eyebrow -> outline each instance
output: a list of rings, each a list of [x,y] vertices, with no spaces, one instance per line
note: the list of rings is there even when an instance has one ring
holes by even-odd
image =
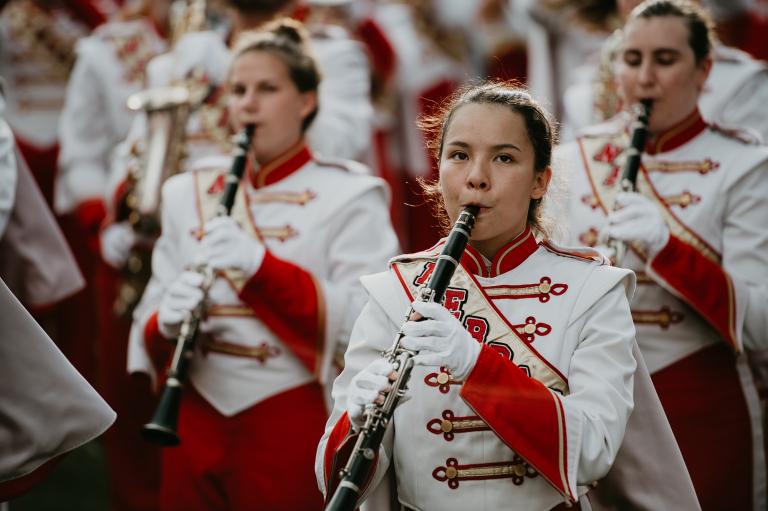
[[[519,152],[523,151],[517,146],[513,144],[509,143],[502,143],[504,144],[499,144],[491,146],[491,149],[496,150],[506,149],[510,149],[515,150]],[[458,146],[464,148],[469,148],[470,146],[469,144],[461,141],[451,141],[446,144],[446,146]]]
[[[680,50],[673,48],[657,48],[651,51],[655,55],[666,53],[675,54],[680,54]],[[635,48],[626,48],[622,54],[640,54],[643,52],[639,49]]]

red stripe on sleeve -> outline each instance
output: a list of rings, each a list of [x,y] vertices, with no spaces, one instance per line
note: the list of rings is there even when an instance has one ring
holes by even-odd
[[[675,236],[670,236],[669,242],[650,263],[652,270],[663,279],[690,305],[709,322],[733,349],[740,350],[735,330],[735,301],[732,281],[720,265],[704,256],[693,247]]]
[[[324,315],[320,312],[323,305],[321,290],[312,275],[302,268],[290,262],[278,258],[267,251],[259,269],[244,286],[239,294],[241,300],[253,309],[257,316],[282,340],[311,372],[315,373],[320,361],[324,337]]]
[[[462,386],[461,396],[489,426],[501,440],[529,463],[560,492],[566,496],[572,498],[567,479],[565,421],[558,398],[540,382],[530,377],[512,362],[484,344],[474,369]]]

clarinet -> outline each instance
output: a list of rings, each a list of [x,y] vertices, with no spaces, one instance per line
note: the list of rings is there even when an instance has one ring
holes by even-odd
[[[158,405],[151,421],[143,426],[141,431],[143,438],[149,442],[166,447],[179,445],[180,441],[177,431],[178,417],[183,387],[187,379],[190,364],[199,334],[199,329],[205,310],[204,299],[185,318],[181,325],[172,360]],[[234,156],[230,171],[226,177],[225,188],[216,212],[216,217],[229,215],[234,204],[237,190],[245,169],[247,155],[254,132],[254,125],[248,125],[238,136]],[[215,280],[216,274],[209,266],[203,266],[197,269],[203,276],[202,290],[206,294]]]
[[[382,404],[369,405],[365,411],[366,420],[360,431],[352,453],[345,467],[340,472],[341,480],[332,498],[324,510],[329,511],[353,510],[357,507],[362,485],[368,475],[387,428],[393,417],[395,409],[407,390],[407,386],[413,366],[412,357],[417,353],[403,348],[399,345],[404,335],[400,330],[392,347],[383,354],[393,366],[398,375],[392,383],[392,390],[388,392]],[[419,290],[417,300],[424,302],[440,302],[458,265],[470,236],[478,210],[478,206],[469,206],[463,210],[448,236],[446,243],[437,261],[428,283]],[[417,320],[418,316],[411,308],[405,320]]]
[[[630,145],[626,151],[626,159],[620,183],[621,192],[636,191],[637,176],[640,168],[642,152],[644,147],[649,119],[651,112],[653,100],[645,98],[635,105],[635,117]],[[614,265],[620,266],[626,254],[627,247],[626,243],[611,238],[606,241],[609,257]]]

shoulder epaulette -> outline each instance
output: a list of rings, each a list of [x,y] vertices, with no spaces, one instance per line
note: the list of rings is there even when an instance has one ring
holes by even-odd
[[[710,129],[727,137],[738,141],[747,145],[761,145],[763,141],[760,135],[756,132],[748,128],[725,127],[714,123],[709,123]]]
[[[589,262],[596,262],[602,264],[609,264],[608,260],[597,250],[587,247],[565,247],[559,246],[548,240],[544,240],[539,243],[550,252],[562,256]]]

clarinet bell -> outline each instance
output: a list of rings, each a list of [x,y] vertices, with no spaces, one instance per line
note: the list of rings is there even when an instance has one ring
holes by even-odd
[[[182,389],[181,385],[170,385],[167,383],[153,417],[151,421],[143,426],[141,430],[142,437],[148,442],[165,447],[173,447],[180,444],[180,438],[177,433],[177,429],[178,419]]]

